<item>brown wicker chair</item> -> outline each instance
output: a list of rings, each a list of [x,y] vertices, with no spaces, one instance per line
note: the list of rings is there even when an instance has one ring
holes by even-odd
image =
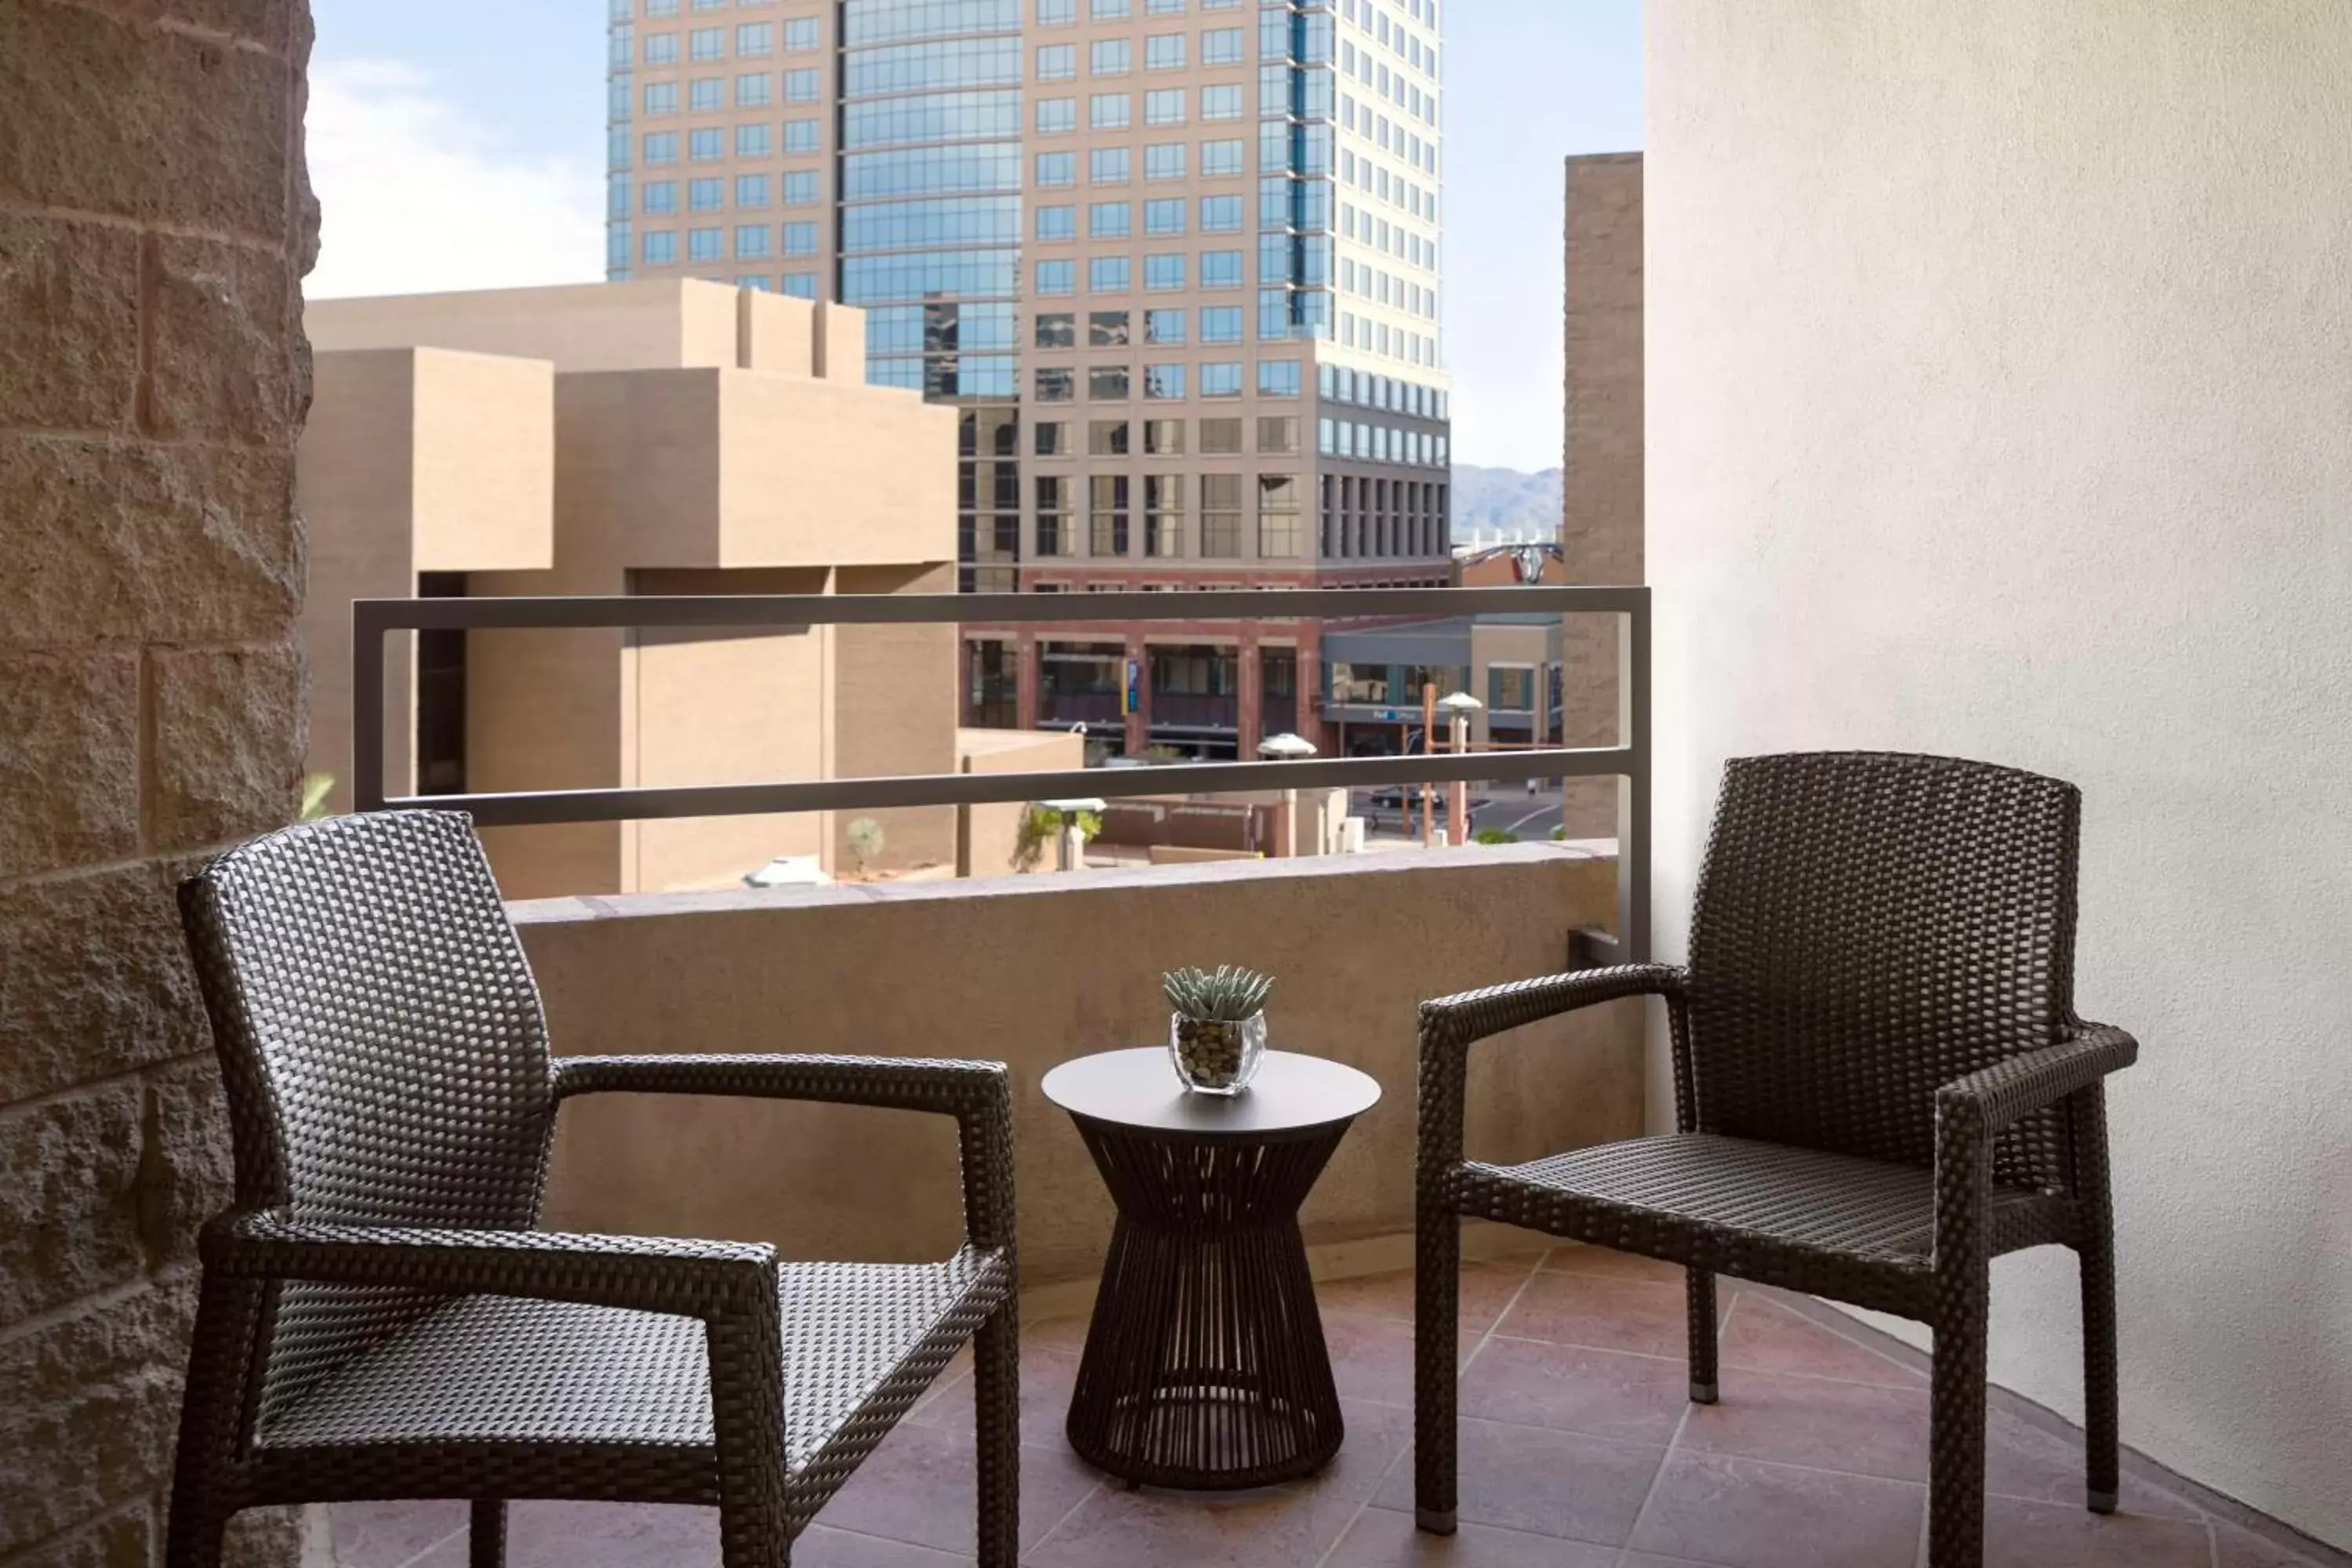
[[[2129,1035],[2076,1019],[2072,1008],[2079,795],[2072,784],[2021,772],[1933,756],[1839,753],[1748,758],[1728,764],[1696,894],[1687,968],[1642,964],[1559,975],[1435,1000],[1421,1007],[1416,1480],[1420,1525],[1442,1533],[1454,1527],[1459,1215],[1482,1217],[1683,1264],[1687,1269],[1691,1398],[1711,1404],[1717,1384],[1714,1275],[1723,1273],[1926,1321],[1935,1331],[1929,1531],[1933,1568],[1981,1563],[1989,1258],[2030,1246],[2061,1243],[2079,1253],[2084,1318],[2088,1507],[2111,1512],[2118,1481],[2112,1226],[2102,1079],[2137,1056]],[[1464,1159],[1464,1097],[1471,1043],[1599,1001],[1661,995],[1671,1023],[1677,1131],[1505,1167]]]
[[[216,1563],[229,1515],[242,1507],[349,1499],[469,1498],[475,1568],[501,1561],[508,1498],[608,1500],[716,1506],[726,1568],[770,1568],[967,1341],[975,1342],[980,1561],[1010,1568],[1017,1554],[1017,1368],[1010,1115],[1006,1069],[993,1063],[781,1056],[550,1058],[540,997],[467,818],[453,812],[390,812],[294,826],[230,851],[182,887],[182,910],[224,1071],[234,1132],[237,1205],[204,1230],[202,1289],[179,1442],[166,1560],[176,1568]],[[573,1094],[616,1092],[739,1095],[883,1106],[952,1115],[961,1132],[966,1242],[947,1262],[918,1266],[780,1263],[768,1245],[543,1232],[537,1226],[557,1105]]]

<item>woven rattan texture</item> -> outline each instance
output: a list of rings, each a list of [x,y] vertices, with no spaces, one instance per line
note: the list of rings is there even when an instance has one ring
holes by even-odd
[[[2080,797],[2071,784],[1954,758],[1819,752],[1730,763],[1702,869],[1687,969],[1645,964],[1520,982],[1423,1005],[1417,1178],[1416,1489],[1423,1526],[1450,1531],[1455,1501],[1455,1380],[1460,1216],[1473,1215],[1661,1258],[1687,1266],[1692,1397],[1711,1402],[1717,1388],[1714,1274],[1725,1272],[1926,1320],[1935,1331],[1929,1538],[1932,1568],[1974,1568],[1982,1562],[1985,1342],[1992,1256],[2052,1242],[2077,1249],[2083,1277],[2089,1506],[2111,1510],[2118,1480],[2113,1247],[2103,1081],[2137,1054],[2128,1034],[2076,1019],[2072,994]],[[1463,1131],[1470,1045],[1548,1016],[1634,994],[1663,998],[1671,1030],[1678,1131],[1508,1166],[1465,1161]]]
[[[352,1498],[472,1497],[478,1562],[497,1561],[506,1497],[568,1497],[717,1505],[726,1568],[782,1564],[794,1537],[966,1342],[975,1342],[981,1561],[1010,1568],[1017,1535],[1017,1412],[1010,1093],[1002,1064],[808,1057],[550,1058],[536,990],[467,821],[458,815],[403,811],[289,828],[226,855],[182,889],[184,916],[225,1071],[238,1164],[238,1208],[208,1225],[166,1554],[173,1567],[215,1564],[229,1514],[251,1504]],[[810,1099],[936,1112],[958,1122],[967,1245],[938,1265],[779,1264],[769,1247],[727,1242],[549,1234],[535,1228],[555,1106],[572,1094],[627,1091]]]

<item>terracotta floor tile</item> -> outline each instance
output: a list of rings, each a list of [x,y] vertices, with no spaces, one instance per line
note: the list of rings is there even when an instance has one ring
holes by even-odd
[[[445,1541],[410,1563],[407,1568],[470,1568],[470,1557],[467,1541],[462,1537],[455,1537]]]
[[[336,1568],[400,1568],[454,1533],[464,1531],[469,1517],[468,1506],[461,1501],[425,1500],[422,1501],[359,1501],[333,1504],[330,1516]]]
[[[1100,1489],[1024,1559],[1038,1568],[1311,1568],[1339,1537],[1361,1505],[1350,1500],[1319,1495],[1308,1489],[1280,1488],[1237,1493],[1173,1493],[1147,1489],[1130,1491],[1113,1486]]]
[[[1414,1329],[1411,1324],[1388,1319],[1334,1312],[1323,1314],[1323,1329],[1338,1389],[1343,1398],[1408,1406],[1412,1403]],[[1457,1365],[1476,1348],[1481,1336],[1466,1332],[1459,1336]]]
[[[2323,1563],[2340,1563],[2341,1557],[2307,1556],[2231,1523],[2217,1519],[2212,1521],[2216,1551],[2215,1568],[2322,1568]]]
[[[1619,1560],[1617,1568],[1709,1568],[1697,1560],[1672,1557],[1644,1552],[1627,1552]]]
[[[1544,1270],[1681,1285],[1685,1274],[1683,1267],[1639,1255],[1600,1247],[1579,1244],[1563,1244],[1547,1254],[1540,1266]]]
[[[832,1527],[957,1553],[971,1553],[975,1548],[976,1481],[971,1434],[908,1424],[893,1433],[821,1512],[820,1521]],[[1024,1545],[1033,1543],[1092,1491],[1102,1478],[1064,1447],[1024,1447],[1021,1466],[1021,1538]]]
[[[1064,1444],[1067,1414],[1079,1361],[1075,1355],[1024,1345],[1021,1360],[1020,1404],[1022,1440],[1027,1444],[1055,1447]],[[919,1405],[909,1420],[923,1426],[968,1433],[973,1429],[975,1384],[968,1372],[953,1384],[937,1390],[935,1397]]]
[[[1927,1489],[1921,1484],[1806,1469],[1678,1450],[1668,1461],[1631,1542],[1643,1551],[1744,1568],[1911,1568],[1916,1556]]]
[[[1748,1371],[1725,1379],[1717,1405],[1690,1406],[1678,1447],[1904,1480],[1925,1480],[1928,1468],[1929,1410],[1927,1392]]]
[[[518,1500],[509,1507],[508,1568],[717,1568],[719,1552],[719,1513],[713,1509],[663,1505]]]
[[[1492,1326],[1528,1279],[1536,1261],[1532,1258],[1506,1262],[1468,1262],[1462,1265],[1459,1292],[1459,1324],[1465,1331],[1482,1331]],[[1409,1269],[1319,1283],[1317,1293],[1323,1310],[1410,1321],[1415,1316],[1414,1274]]]
[[[1680,1285],[1651,1280],[1546,1270],[1538,1272],[1501,1321],[1496,1332],[1507,1336],[1683,1359],[1688,1354],[1685,1293]]]
[[[1986,1513],[1986,1568],[2207,1568],[2212,1560],[2211,1534],[2204,1523],[2123,1513],[2105,1517],[2066,1505],[1996,1498],[1988,1500]]]
[[[793,1568],[971,1568],[977,1559],[875,1537],[856,1534],[814,1524],[795,1542],[791,1560]]]
[[[1557,1538],[1464,1523],[1453,1536],[1438,1536],[1417,1531],[1410,1514],[1374,1507],[1360,1515],[1325,1562],[1325,1568],[1614,1568],[1618,1555],[1613,1548],[1561,1541]]]
[[[1664,1455],[1663,1448],[1477,1420],[1464,1420],[1459,1426],[1457,1517],[1461,1521],[1556,1536],[1601,1545],[1623,1544]],[[1413,1508],[1414,1479],[1410,1456],[1393,1468],[1377,1499],[1381,1507],[1409,1511]]]
[[[1090,1321],[1086,1314],[1062,1316],[1023,1324],[1024,1351],[1032,1348],[1059,1351],[1073,1354],[1082,1352]]]
[[[1928,1380],[1908,1367],[1836,1333],[1755,1291],[1744,1291],[1738,1295],[1723,1328],[1719,1353],[1726,1388],[1735,1381],[1732,1373],[1737,1369],[1825,1377],[1901,1387],[1924,1387]]]
[[[1988,1416],[1987,1489],[1990,1494],[2081,1507],[2085,1497],[2085,1473],[2080,1439],[2056,1435],[2024,1418],[1995,1410]],[[2120,1498],[2126,1511],[2158,1517],[2200,1520],[2204,1512],[2189,1502],[2125,1472]]]
[[[1688,1373],[1682,1361],[1496,1337],[1486,1343],[1462,1376],[1460,1412],[1467,1416],[1662,1446],[1670,1439],[1688,1404]]]
[[[1363,1501],[1372,1498],[1390,1471],[1410,1448],[1412,1432],[1412,1412],[1407,1407],[1342,1398],[1345,1434],[1340,1450],[1320,1473],[1300,1483],[1329,1495]]]

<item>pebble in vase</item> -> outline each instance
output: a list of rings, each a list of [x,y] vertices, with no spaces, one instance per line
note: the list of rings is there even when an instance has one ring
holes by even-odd
[[[1169,1046],[1177,1074],[1189,1091],[1231,1096],[1244,1089],[1257,1069],[1265,1050],[1267,1029],[1263,1006],[1274,983],[1270,977],[1227,963],[1213,971],[1185,967],[1164,974],[1162,988],[1171,1008]]]

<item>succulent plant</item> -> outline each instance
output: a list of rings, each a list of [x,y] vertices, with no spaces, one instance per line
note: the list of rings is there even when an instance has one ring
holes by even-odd
[[[1163,991],[1172,1010],[1184,1017],[1207,1021],[1244,1021],[1261,1012],[1275,981],[1270,976],[1226,963],[1213,972],[1195,967],[1181,968],[1163,974]]]

